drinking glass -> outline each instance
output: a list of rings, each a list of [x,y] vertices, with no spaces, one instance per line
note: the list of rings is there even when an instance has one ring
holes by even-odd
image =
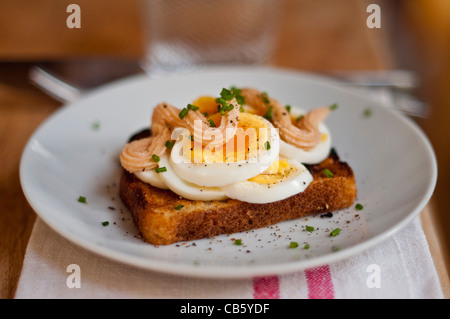
[[[142,14],[144,18],[146,51],[143,67],[150,74],[165,72],[173,72],[191,70],[199,67],[213,65],[260,64],[267,62],[273,53],[276,42],[277,28],[280,11],[281,0],[142,0]]]

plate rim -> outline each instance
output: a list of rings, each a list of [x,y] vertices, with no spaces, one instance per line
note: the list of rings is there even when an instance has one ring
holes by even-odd
[[[145,74],[138,74],[111,82],[92,90],[76,101],[64,105],[49,116],[38,126],[29,138],[22,152],[19,167],[19,177],[22,190],[28,203],[37,215],[41,219],[52,229],[72,243],[91,252],[118,262],[143,269],[177,275],[204,278],[216,278],[231,279],[248,278],[254,276],[278,275],[302,270],[325,264],[329,264],[346,258],[366,250],[386,240],[410,223],[418,216],[428,203],[434,191],[437,180],[437,162],[434,150],[430,141],[419,125],[412,120],[397,113],[393,110],[382,106],[389,113],[405,123],[411,130],[415,132],[427,149],[426,153],[430,160],[432,175],[420,202],[416,206],[407,216],[383,231],[357,244],[338,251],[307,259],[303,259],[282,264],[256,265],[249,265],[236,267],[230,266],[223,267],[182,264],[159,260],[143,261],[141,257],[132,256],[114,250],[108,247],[99,246],[64,231],[55,223],[42,213],[30,194],[25,178],[25,169],[24,164],[30,150],[31,143],[53,118],[73,107],[80,101],[105,91],[142,81],[153,81],[159,78],[150,78]],[[248,66],[243,68],[251,72],[273,72],[284,75],[299,76],[305,81],[322,86],[329,86],[342,92],[369,101],[373,104],[381,104],[357,91],[339,85],[339,81],[316,73],[286,68],[270,66]],[[242,72],[243,67],[212,67],[199,70],[195,72],[181,74],[183,76],[189,76],[195,74],[222,72]],[[169,74],[169,76],[180,76],[180,74]]]

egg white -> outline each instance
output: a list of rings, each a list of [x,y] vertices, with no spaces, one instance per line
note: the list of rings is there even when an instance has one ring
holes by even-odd
[[[310,150],[301,149],[293,145],[287,143],[280,139],[280,155],[285,157],[290,158],[297,160],[302,163],[307,164],[315,164],[319,163],[328,157],[331,149],[331,136],[327,127],[322,123],[319,126],[319,131],[323,134],[327,134],[327,138],[325,140],[321,140],[317,146]]]
[[[326,139],[320,141],[319,144],[310,150],[301,149],[293,145],[287,143],[281,139],[280,142],[280,155],[289,158],[294,159],[302,163],[307,164],[315,164],[319,163],[324,160],[329,156],[331,150],[332,144],[331,134],[328,128],[324,123],[319,123],[319,132],[328,135]],[[297,108],[292,108],[291,113],[296,117],[302,114],[307,113]]]
[[[248,180],[241,182],[221,187],[227,197],[246,202],[262,204],[279,201],[304,191],[309,185],[312,182],[313,178],[311,174],[304,165],[297,161],[292,159],[288,159],[289,164],[297,168],[298,169],[286,176],[279,182],[272,184],[262,184]]]
[[[140,179],[140,180],[153,186],[162,189],[168,189],[168,187],[164,181],[161,177],[160,173],[157,173],[154,169],[146,171],[134,173],[136,177]]]
[[[259,174],[267,169],[278,157],[280,148],[280,138],[278,132],[271,123],[264,119],[270,131],[269,141],[270,145],[269,151],[263,148],[259,148],[255,157],[242,161],[219,163],[196,163],[189,161],[182,155],[183,143],[181,140],[177,141],[172,149],[170,157],[170,164],[176,174],[181,177],[186,181],[204,187],[218,187],[244,181]]]
[[[166,167],[167,171],[159,173],[161,178],[170,190],[179,195],[187,199],[194,200],[210,201],[215,200],[223,200],[227,198],[225,194],[221,189],[213,187],[202,187],[191,183],[181,178],[177,175],[172,166],[166,154],[160,158],[159,167]]]

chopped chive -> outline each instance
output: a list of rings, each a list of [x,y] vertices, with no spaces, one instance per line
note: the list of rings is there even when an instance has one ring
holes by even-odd
[[[336,103],[330,106],[330,110],[333,111],[337,109],[338,108],[338,104]]]
[[[160,157],[158,155],[154,154],[153,153],[152,158],[154,162],[159,162],[160,161]]]
[[[338,235],[339,234],[341,230],[340,228],[338,228],[334,229],[332,232],[331,230],[330,237],[334,237]]]
[[[297,122],[303,119],[304,117],[304,115],[299,115],[296,119]]]
[[[178,205],[174,207],[175,210],[179,210],[185,206],[181,204]]]
[[[223,88],[220,94],[221,98],[223,98],[225,100],[230,100],[234,98],[235,96],[235,94],[234,94],[229,90],[225,88]]]
[[[310,244],[305,244],[304,247],[304,249],[309,249],[310,248]]]
[[[266,141],[264,144],[266,150],[270,150],[271,146],[269,142],[270,141]]]
[[[326,177],[331,178],[334,176],[332,172],[328,169],[324,169],[323,172]]]
[[[83,196],[79,196],[78,201],[78,202],[83,203],[87,203],[86,199],[87,198]]]
[[[285,107],[289,114],[291,111],[291,106],[290,105],[286,105]]]
[[[355,206],[355,209],[359,210],[359,211],[363,209],[363,205],[359,203],[358,202]]]
[[[218,103],[217,108],[218,112],[222,114],[223,116],[224,112],[223,108],[227,105],[226,100],[225,100],[222,98],[216,98],[216,102]]]
[[[237,103],[241,105],[244,104],[245,104],[245,98],[241,95],[236,95],[235,98]]]
[[[234,86],[233,85],[230,89],[234,95],[236,100],[238,104],[242,105],[245,104],[245,100],[244,96],[241,95],[242,90]]]
[[[271,102],[270,101],[266,92],[262,92],[261,97],[263,101],[263,102],[267,104]]]
[[[213,120],[211,119],[209,119],[208,122],[211,128],[212,127],[216,127],[216,126]]]
[[[101,223],[103,224],[101,225],[105,226],[108,226],[109,225],[109,221],[105,221]]]
[[[160,168],[156,168],[155,170],[157,173],[166,172],[167,170],[167,168],[165,167],[158,167]]]
[[[290,242],[290,243],[289,247],[292,248],[297,248],[299,244],[296,242]]]
[[[188,110],[187,108],[183,108],[181,112],[179,114],[179,118],[182,119],[187,115],[188,111]]]
[[[311,232],[315,230],[316,229],[312,226],[306,226],[305,229],[306,227],[306,231]]]
[[[240,112],[245,112],[245,108],[244,110],[243,106],[239,106],[241,107],[239,108]]]
[[[241,89],[239,89],[239,88],[235,86],[231,86],[230,90],[236,95],[236,94],[240,95],[241,93]]]
[[[171,148],[173,147],[175,143],[173,141],[167,140],[165,144],[166,148],[172,149]]]
[[[192,141],[194,141],[194,137],[191,135],[189,135],[189,139]]]
[[[336,252],[340,250],[340,247],[338,246],[332,246],[331,249],[333,252]]]
[[[234,243],[236,245],[242,245],[242,240],[240,239],[236,239]]]
[[[204,112],[203,114],[206,118],[209,114],[207,112]]]
[[[191,110],[195,111],[199,109],[199,107],[191,104],[188,104],[187,107],[188,110]]]
[[[98,131],[100,128],[100,123],[101,125],[100,121],[95,121],[92,125],[92,129],[96,131]]]
[[[234,105],[233,104],[229,104],[224,107],[224,108],[226,111],[230,111],[234,109]]]
[[[372,110],[368,108],[366,109],[365,109],[363,114],[364,114],[365,117],[370,117],[372,114]]]
[[[221,105],[224,105],[226,102],[226,100],[222,98],[216,98],[215,101],[220,104],[220,105],[217,107],[221,107],[219,106]]]
[[[271,106],[273,105],[269,106],[266,112],[263,117],[267,119],[268,120],[272,120],[272,118],[273,106]]]
[[[234,106],[233,104],[228,104],[226,99],[222,98],[216,98],[216,102],[220,104],[217,107],[218,111],[222,116],[225,115],[225,111],[229,111],[233,110]],[[225,88],[224,90],[226,90]]]

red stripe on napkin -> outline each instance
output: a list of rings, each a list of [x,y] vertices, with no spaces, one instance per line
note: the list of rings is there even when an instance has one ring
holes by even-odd
[[[334,289],[332,280],[329,265],[325,265],[314,268],[305,270],[305,274],[307,283],[308,291],[308,297],[311,299],[334,299]]]
[[[256,299],[279,299],[280,297],[279,279],[278,276],[268,276],[264,277],[253,277],[253,297]]]

